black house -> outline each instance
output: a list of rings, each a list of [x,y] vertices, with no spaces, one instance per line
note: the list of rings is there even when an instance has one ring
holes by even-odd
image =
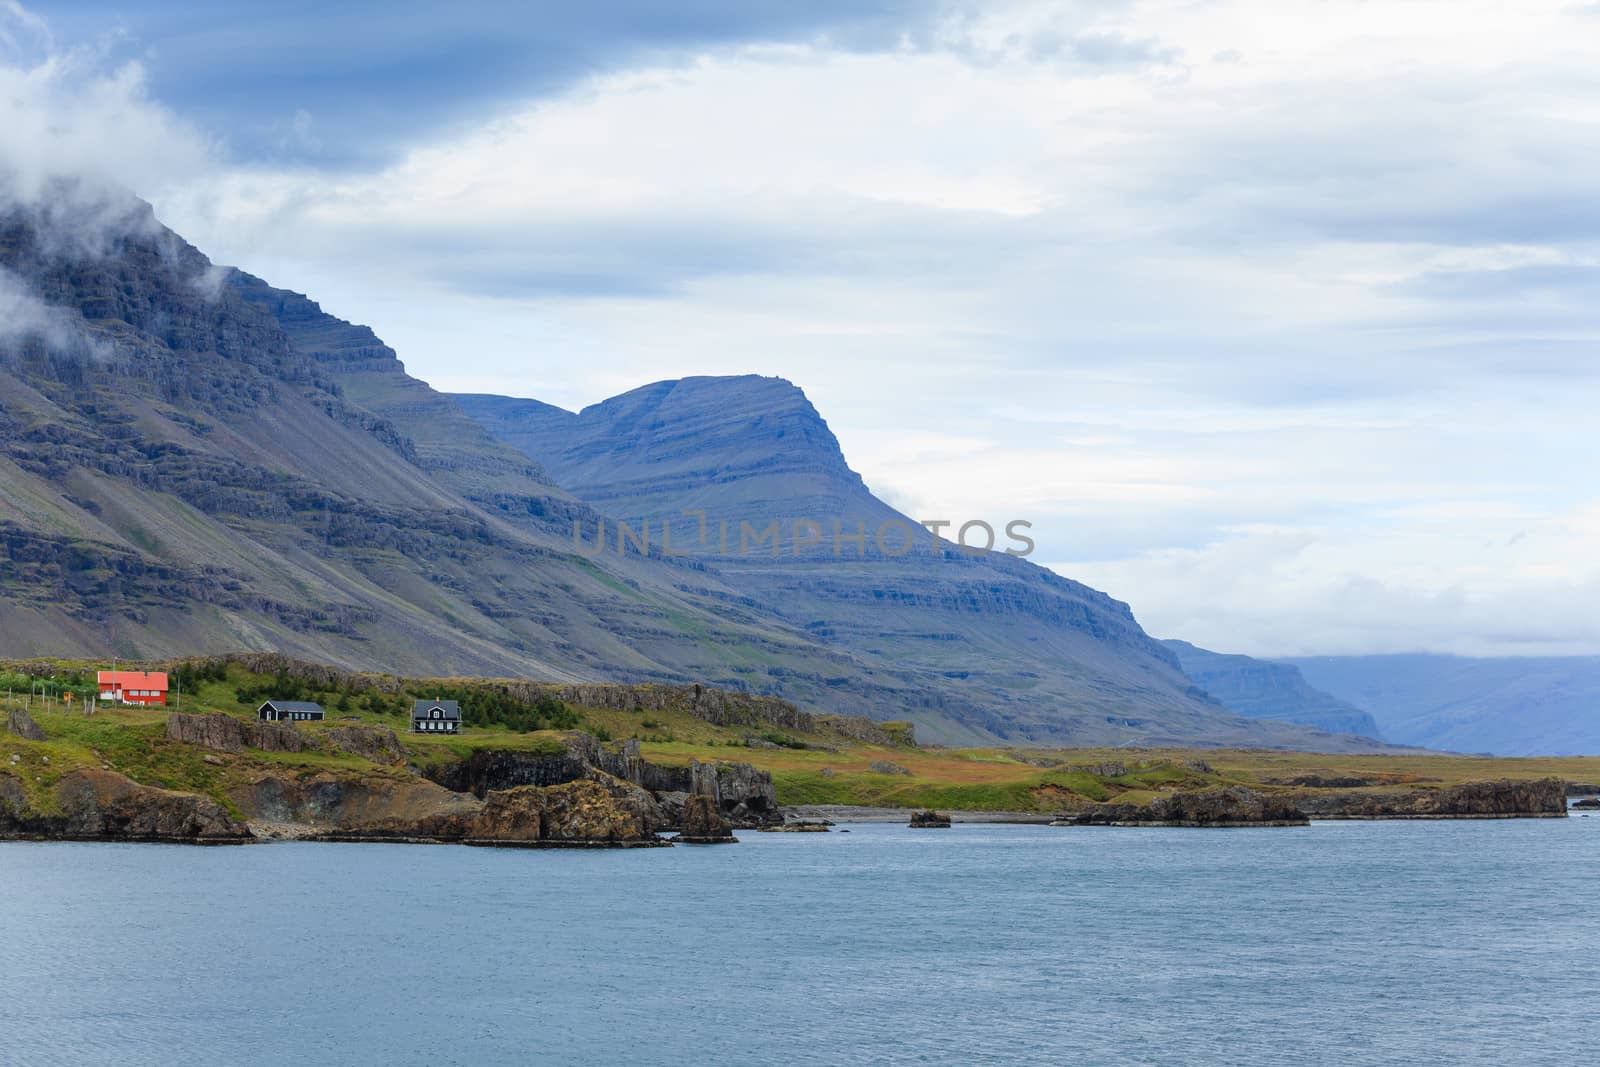
[[[324,709],[316,702],[274,700],[269,700],[258,707],[258,717],[260,721],[319,721],[325,718]]]
[[[447,733],[455,734],[460,732],[462,720],[458,702],[453,700],[436,700],[432,701],[415,701],[412,716],[412,732]]]

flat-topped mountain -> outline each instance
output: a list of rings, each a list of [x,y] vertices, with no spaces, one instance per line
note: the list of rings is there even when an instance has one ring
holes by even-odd
[[[1142,631],[1126,604],[1004,552],[1003,530],[988,554],[970,554],[877,499],[847,463],[836,438],[801,390],[783,379],[753,376],[691,378],[648,385],[573,413],[537,401],[478,395],[456,396],[464,411],[503,441],[520,449],[566,489],[637,531],[648,526],[658,544],[666,527],[674,550],[686,552],[766,611],[829,646],[850,653],[921,692],[915,699],[987,733],[1040,742],[1068,737],[1101,744],[1206,735],[1247,745],[1294,728],[1234,716],[1185,677],[1172,654]],[[754,535],[775,526],[776,537],[758,542]],[[975,736],[947,730],[950,741]],[[619,547],[614,527],[606,551]]]
[[[617,519],[672,519],[675,533],[691,525],[682,510],[706,507],[713,521],[727,520],[736,539],[741,521],[750,520],[758,530],[774,519],[824,519],[830,547],[833,519],[844,520],[850,533],[859,519],[875,532],[879,523],[900,516],[874,497],[846,462],[836,438],[802,391],[783,379],[748,375],[733,377],[696,377],[647,385],[573,413],[536,401],[489,396],[456,396],[463,409],[503,441],[546,464],[558,481]],[[698,536],[674,541],[689,551],[701,551]]]

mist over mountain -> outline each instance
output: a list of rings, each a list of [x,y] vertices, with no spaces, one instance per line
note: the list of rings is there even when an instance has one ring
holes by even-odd
[[[1370,711],[1387,740],[1445,750],[1513,756],[1540,755],[1590,755],[1600,753],[1600,657],[1464,657],[1428,654],[1310,657],[1280,661],[1297,668],[1311,684]]]
[[[825,424],[795,387],[770,379],[702,380],[648,387],[577,416],[525,404],[505,408],[543,438],[509,439],[475,401],[472,413],[413,377],[371,330],[333,318],[307,297],[213,264],[132,198],[69,189],[0,208],[0,278],[13,316],[0,344],[0,642],[8,655],[156,656],[267,648],[347,666],[419,674],[466,673],[540,678],[687,681],[781,694],[813,709],[915,720],[926,737],[954,741],[1215,743],[1337,748],[1361,742],[1229,714],[1190,685],[1170,655],[1141,631],[1125,604],[999,552],[973,559],[948,544],[896,559],[872,534],[883,521],[910,522],[877,500],[848,468]],[[774,515],[861,523],[868,532],[859,558],[835,557],[829,545],[729,560],[677,528],[690,552],[588,550],[571,535],[624,519],[678,517],[686,506],[737,522]]]

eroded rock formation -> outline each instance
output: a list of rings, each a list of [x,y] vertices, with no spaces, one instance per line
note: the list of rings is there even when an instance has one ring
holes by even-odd
[[[253,840],[250,830],[210,797],[141,785],[116,772],[94,769],[68,771],[50,788],[48,804],[34,804],[20,778],[0,773],[0,837],[37,837],[72,840],[109,840],[196,843],[239,843]]]
[[[701,793],[686,797],[680,824],[680,835],[676,840],[684,843],[699,844],[737,843],[728,822],[719,814],[712,798]]]

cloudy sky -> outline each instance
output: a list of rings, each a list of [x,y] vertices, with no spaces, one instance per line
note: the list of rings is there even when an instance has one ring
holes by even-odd
[[[1031,519],[1042,562],[1129,601],[1151,632],[1254,655],[1432,650],[1481,654],[1600,653],[1600,348],[1600,3],[1209,0],[978,3],[707,0],[546,5],[311,5],[0,3],[0,164],[25,180],[60,170],[101,170],[130,185],[201,249],[375,327],[418,375],[442,389],[529,395],[573,409],[662,377],[749,372],[783,375],[806,389],[871,487],[918,518]]]

